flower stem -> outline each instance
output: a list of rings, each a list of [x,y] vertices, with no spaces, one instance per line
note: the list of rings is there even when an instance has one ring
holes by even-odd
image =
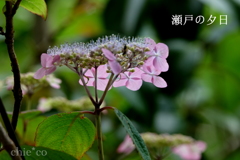
[[[98,99],[97,86],[97,67],[95,67],[95,76],[94,74],[95,80],[95,99],[96,103],[98,103]]]
[[[85,79],[84,81],[82,70],[78,73],[80,77],[81,82],[82,80],[83,86],[84,88],[87,93],[88,96],[94,106],[98,105],[97,104],[94,100],[91,94],[90,93],[90,92],[87,87],[86,84]]]
[[[98,151],[99,160],[104,160],[103,144],[102,139],[101,123],[101,113],[96,113],[95,116],[96,125],[97,133]]]
[[[107,85],[101,98],[99,102],[98,103],[99,107],[100,107],[108,91],[112,84],[112,79],[113,81],[114,74],[110,74],[112,75],[110,77]]]

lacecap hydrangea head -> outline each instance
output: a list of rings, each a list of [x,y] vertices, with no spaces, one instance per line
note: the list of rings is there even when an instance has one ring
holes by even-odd
[[[57,78],[53,75],[50,75],[44,78],[40,79],[35,79],[34,77],[34,73],[30,72],[26,73],[21,73],[21,86],[23,94],[24,95],[31,95],[35,93],[38,90],[44,87],[50,86],[53,88],[59,89],[60,87],[61,80]],[[14,81],[13,76],[9,76],[11,77],[7,77],[5,81],[8,90],[12,90],[14,85]]]
[[[143,81],[152,83],[156,86],[162,88],[167,86],[166,82],[162,78],[157,75],[168,70],[168,64],[166,60],[168,56],[168,47],[162,43],[155,43],[151,38],[139,38],[125,37],[121,38],[118,36],[110,35],[88,43],[82,43],[64,44],[57,47],[49,48],[47,52],[41,55],[41,61],[42,67],[35,74],[35,78],[38,79],[55,71],[57,66],[66,66],[75,72],[81,77],[80,84],[84,86],[83,79],[87,86],[92,86],[97,87],[98,90],[105,90],[110,78],[110,74],[114,76],[112,86],[115,87],[125,86],[131,90],[138,90],[141,86]]]
[[[39,103],[37,109],[43,112],[46,112],[52,110],[50,109],[55,109],[61,112],[69,112],[83,110],[90,110],[94,109],[94,107],[91,102],[89,98],[87,97],[82,97],[78,99],[74,100],[69,100],[63,97],[55,97],[51,98],[41,98],[39,101]],[[100,105],[103,106],[104,104]]]
[[[158,157],[158,159],[162,159],[171,152],[178,155],[184,160],[200,160],[202,152],[204,152],[207,146],[205,142],[201,141],[197,141],[192,138],[191,137],[179,134],[175,134],[171,135],[167,134],[159,134],[148,132],[144,133],[141,133],[141,137],[142,137],[152,157]],[[119,146],[117,150],[118,153],[122,153],[129,154],[134,151],[135,147],[130,136],[127,135],[124,140]]]

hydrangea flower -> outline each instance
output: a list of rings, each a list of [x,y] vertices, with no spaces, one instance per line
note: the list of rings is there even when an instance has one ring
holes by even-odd
[[[158,71],[155,67],[151,66],[148,66],[144,65],[143,67],[143,71],[146,73],[141,74],[141,78],[146,82],[153,83],[156,87],[163,88],[167,86],[167,84],[164,79],[158,76],[161,73],[159,69]]]
[[[169,68],[169,66],[166,60],[166,57],[167,59],[169,53],[169,49],[168,49],[167,45],[166,45],[162,43],[158,43],[156,44],[152,39],[148,38],[147,37],[146,42],[150,44],[149,45],[150,51],[146,53],[150,56],[149,57],[146,63],[151,66],[152,65],[158,70],[162,71],[163,72],[167,71]]]
[[[202,141],[196,141],[196,142],[188,144],[184,144],[177,146],[173,148],[173,153],[177,154],[178,155],[184,160],[200,160],[201,158],[201,154],[206,148],[206,143]]]
[[[60,87],[61,80],[57,78],[52,75],[48,75],[47,77],[40,79],[35,79],[34,74],[35,73],[30,72],[26,73],[22,73],[21,76],[21,86],[23,95],[27,95],[25,94],[32,95],[34,93],[39,89],[44,87],[51,86],[53,88],[59,89]],[[9,76],[11,77],[6,78],[5,82],[8,90],[12,90],[14,85],[13,76]]]
[[[109,73],[106,72],[107,68],[106,65],[102,65],[98,67],[96,71],[96,69],[92,67],[91,69],[87,70],[85,74],[84,73],[85,77],[85,82],[87,82],[87,86],[95,86],[95,82],[97,78],[97,89],[103,91],[104,91],[107,85],[108,81],[107,77],[109,76]],[[82,86],[83,84],[81,80],[80,79],[79,82]],[[97,70],[97,77],[95,77],[95,73]]]
[[[130,71],[125,72],[120,74],[120,78],[113,83],[113,86],[116,87],[126,86],[129,89],[135,91],[139,89],[142,85],[142,80],[141,76],[143,72],[143,71],[137,68],[135,68],[134,71],[130,72]]]
[[[135,146],[132,141],[129,135],[127,135],[124,140],[119,146],[117,150],[118,153],[122,153],[129,154],[135,149]]]
[[[142,84],[142,80],[154,84],[156,87],[163,88],[167,86],[166,82],[159,76],[160,73],[168,70],[168,64],[166,60],[168,56],[168,47],[162,43],[157,43],[149,38],[121,38],[118,36],[113,35],[104,37],[89,43],[82,43],[64,44],[58,47],[49,48],[46,55],[44,52],[41,57],[41,61],[42,67],[35,74],[35,78],[42,78],[43,76],[53,72],[59,66],[65,65],[80,76],[80,80],[79,81],[80,85],[84,85],[83,80],[84,80],[87,86],[93,86],[100,90],[109,90],[112,86],[115,87],[125,86],[131,90],[138,90]],[[106,69],[102,69],[102,66],[106,66]]]
[[[38,103],[37,109],[43,112],[46,112],[52,109],[57,109],[58,111],[65,112],[69,112],[83,110],[90,110],[94,109],[94,108],[91,102],[88,97],[82,97],[79,99],[73,100],[69,100],[63,97],[55,97],[51,98],[41,98],[39,101],[39,105]]]
[[[201,154],[206,148],[206,143],[202,141],[195,141],[193,138],[179,134],[175,134],[171,135],[167,134],[159,134],[148,132],[144,133],[141,133],[141,136],[150,152],[152,157],[159,157],[159,159],[164,159],[162,158],[169,154],[169,151],[180,156],[183,160],[200,160],[201,158]],[[132,141],[128,134],[124,140],[119,146],[117,150],[118,153],[130,154],[135,148],[135,146]],[[166,153],[162,152],[165,148]]]

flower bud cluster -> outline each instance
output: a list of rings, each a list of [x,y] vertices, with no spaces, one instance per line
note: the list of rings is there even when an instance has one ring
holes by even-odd
[[[146,133],[142,133],[141,136],[145,143],[148,148],[149,152],[150,153],[152,157],[159,157],[155,159],[157,159],[161,158],[162,159],[167,155],[168,155],[170,151],[180,156],[182,159],[187,160],[200,160],[201,158],[201,154],[206,148],[206,143],[202,141],[197,141],[190,137],[179,134],[175,134],[171,135],[167,134],[159,134],[147,132]],[[124,140],[120,145],[117,150],[120,153],[130,154],[135,148],[131,138],[127,135]]]
[[[27,94],[32,95],[38,89],[45,87],[50,86],[54,88],[60,88],[59,84],[61,83],[61,80],[57,78],[52,75],[50,75],[42,79],[35,79],[34,77],[34,73],[30,72],[26,73],[22,73],[21,76],[21,85],[22,91],[24,95]],[[12,91],[14,83],[13,76],[11,76],[6,78],[5,82],[7,85],[7,89]]]
[[[52,55],[50,56],[55,56],[59,55],[61,60],[55,64],[58,65],[64,65],[73,67],[84,68],[88,68],[97,67],[101,65],[107,64],[108,60],[103,54],[102,50],[103,48],[107,49],[112,52],[116,59],[118,63],[122,66],[123,70],[126,70],[130,68],[138,67],[144,64],[144,62],[149,56],[145,53],[149,50],[148,46],[145,41],[145,39],[139,38],[121,38],[117,36],[113,35],[111,36],[107,36],[103,38],[99,38],[96,42],[93,41],[89,43],[82,43],[64,44],[57,47],[56,46],[47,50],[47,54]]]
[[[55,97],[53,98],[42,98],[39,100],[39,104],[37,108],[41,111],[44,112],[48,111],[52,109],[55,109],[61,112],[67,112],[83,110],[90,110],[94,109],[94,107],[88,97],[83,97],[79,99],[75,100],[67,100],[66,98],[62,97]]]
[[[171,135],[167,134],[159,134],[147,132],[146,133],[142,133],[141,135],[143,139],[147,146],[152,148],[157,147],[157,148],[162,147],[172,147],[183,144],[188,144],[194,142],[194,139],[188,136],[186,136],[179,134],[175,134]]]
[[[116,87],[125,86],[131,90],[138,90],[141,86],[143,81],[151,83],[158,87],[163,88],[167,86],[166,82],[162,78],[157,75],[168,70],[168,64],[166,60],[168,53],[168,47],[162,43],[155,43],[151,38],[137,38],[127,37],[120,38],[119,36],[111,35],[112,36],[107,36],[88,43],[82,43],[64,44],[58,47],[49,48],[46,55],[44,52],[41,57],[41,61],[42,67],[35,73],[35,78],[38,79],[55,71],[56,67],[64,65],[68,67],[79,75],[81,80],[79,84],[84,85],[83,81],[85,78],[87,86],[93,86],[100,90],[104,90],[107,86],[107,82],[111,74],[115,75],[114,81],[119,81],[115,83],[109,83]],[[97,80],[103,81],[100,84],[98,83]]]

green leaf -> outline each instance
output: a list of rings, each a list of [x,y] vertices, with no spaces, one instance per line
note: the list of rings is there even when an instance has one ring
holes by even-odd
[[[139,133],[136,129],[132,123],[122,112],[115,108],[114,109],[115,113],[123,125],[126,130],[127,130],[127,132],[130,136],[132,140],[135,145],[135,146],[139,152],[143,160],[151,160],[148,150],[142,138]]]
[[[35,134],[37,130],[38,125],[44,120],[46,119],[46,117],[42,115],[42,112],[38,110],[31,110],[29,111],[25,111],[20,113],[19,116],[18,122],[17,126],[16,131],[21,142],[28,145],[32,145],[36,144],[34,142]],[[8,115],[10,118],[11,120],[12,114],[13,113],[9,113]]]
[[[70,155],[60,151],[58,151],[43,147],[23,146],[21,146],[22,152],[23,150],[22,155],[24,155],[25,159],[28,160],[60,160],[58,159],[65,160],[77,160],[72,156]],[[5,160],[11,160],[11,158],[8,153],[4,150],[1,152],[0,153],[0,159]],[[12,153],[13,155],[17,153],[13,151]]]
[[[35,141],[36,142],[36,146],[41,146],[65,152],[77,158],[78,159],[80,159],[83,155],[92,145],[94,141],[96,132],[95,127],[91,121],[78,112],[73,112],[71,113],[62,113],[51,116],[45,119],[39,126],[37,130]]]
[[[35,14],[41,16],[45,21],[47,17],[47,8],[46,4],[44,0],[22,0],[20,4],[20,6],[21,6],[27,10]]]

